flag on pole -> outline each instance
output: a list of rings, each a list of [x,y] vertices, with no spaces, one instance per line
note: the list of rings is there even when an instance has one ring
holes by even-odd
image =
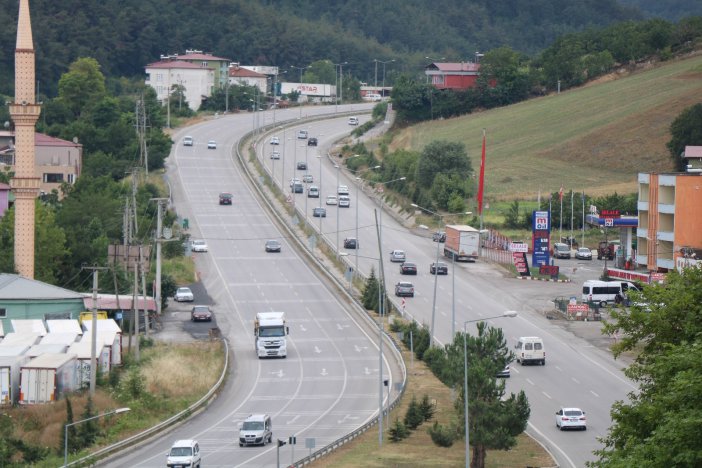
[[[484,128],[483,130],[483,135],[482,148],[480,169],[479,180],[479,184],[477,197],[478,205],[478,214],[482,215],[483,206],[484,184],[485,161],[486,159],[486,133]]]
[[[561,185],[559,192],[559,200],[561,201],[563,200],[564,190],[563,185]]]

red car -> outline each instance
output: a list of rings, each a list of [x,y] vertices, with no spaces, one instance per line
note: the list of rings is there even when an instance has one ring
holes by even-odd
[[[213,314],[208,305],[197,305],[192,308],[191,315],[191,321],[206,321],[211,322]]]
[[[416,275],[417,273],[417,267],[415,263],[409,262],[405,262],[400,265],[400,273],[403,275]]]

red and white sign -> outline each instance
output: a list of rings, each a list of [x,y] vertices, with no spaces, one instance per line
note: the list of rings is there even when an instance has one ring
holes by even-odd
[[[588,304],[570,304],[570,302],[567,306],[567,313],[570,315],[586,314],[589,312],[589,308]]]
[[[513,252],[524,252],[524,253],[528,252],[528,244],[524,243],[510,243],[509,246],[509,250]]]

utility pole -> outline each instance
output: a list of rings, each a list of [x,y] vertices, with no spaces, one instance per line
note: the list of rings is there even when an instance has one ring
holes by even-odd
[[[156,276],[155,281],[154,296],[156,303],[156,308],[157,316],[160,317],[162,311],[161,288],[161,256],[163,233],[162,221],[163,215],[163,204],[169,199],[165,198],[152,198],[151,200],[157,202],[158,211],[157,218],[157,230],[155,235],[156,249]]]
[[[141,277],[142,289],[143,308],[145,325],[145,335],[147,339],[150,335],[149,330],[149,319],[146,298],[146,281],[144,269],[144,260],[142,252],[142,246],[140,243],[139,248],[139,265]],[[137,312],[138,315],[138,309]]]
[[[95,396],[97,365],[97,304],[98,282],[98,271],[107,269],[107,267],[85,267],[83,268],[92,270],[93,278],[93,284],[92,297],[93,301],[92,310],[91,350],[90,382],[90,395]]]
[[[136,362],[140,362],[139,337],[139,311],[137,302],[138,296],[138,274],[139,268],[138,262],[134,262],[134,280],[132,308],[132,314],[131,327],[133,327],[133,333],[135,337],[135,358]],[[130,341],[132,335],[130,333]]]

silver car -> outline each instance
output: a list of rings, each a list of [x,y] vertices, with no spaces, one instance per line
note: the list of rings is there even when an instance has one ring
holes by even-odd
[[[177,289],[173,299],[177,302],[190,302],[194,301],[194,296],[190,288],[186,287],[181,287]]]
[[[194,252],[207,252],[208,248],[207,243],[203,240],[193,240],[191,243],[191,250]]]
[[[393,262],[405,262],[406,258],[405,252],[402,250],[393,250],[390,254],[390,261]]]

